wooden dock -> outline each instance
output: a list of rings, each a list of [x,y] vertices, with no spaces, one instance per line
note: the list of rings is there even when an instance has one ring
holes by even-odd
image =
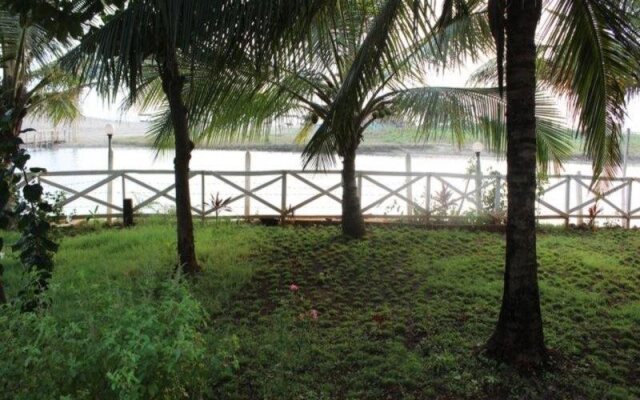
[[[31,131],[21,134],[25,146],[31,149],[49,149],[62,144],[73,142],[73,134],[71,130],[67,129],[60,130],[56,129],[54,130]]]

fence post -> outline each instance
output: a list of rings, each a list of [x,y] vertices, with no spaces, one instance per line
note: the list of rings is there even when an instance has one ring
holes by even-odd
[[[582,175],[580,171],[579,171],[577,175],[577,180],[578,184],[576,186],[576,196],[577,196],[576,200],[578,205],[580,205],[583,203],[582,190]],[[580,227],[584,222],[583,217],[583,210],[581,207],[578,211],[578,216],[577,223]]]
[[[570,221],[569,214],[570,209],[571,181],[571,176],[568,176],[566,181],[565,198],[565,227],[568,228],[569,226]]]
[[[126,197],[126,174],[124,171],[121,176],[122,198],[123,200],[123,202]]]
[[[482,174],[480,156],[481,152],[476,152],[476,186],[475,190],[476,204],[476,210],[478,214],[482,214]]]
[[[427,180],[426,187],[425,200],[426,202],[425,207],[427,215],[426,214],[427,222],[428,222],[430,218],[431,210],[431,174],[427,174]]]
[[[201,221],[203,225],[205,222],[206,213],[205,194],[205,175],[204,171],[202,172],[201,173]]]
[[[107,132],[108,140],[108,168],[111,178],[111,173],[113,169],[113,155],[112,142],[113,132],[111,127],[111,132],[107,127],[108,133]],[[113,182],[109,180],[107,187],[107,202],[109,205],[113,204]],[[107,209],[107,223],[111,225],[112,219],[112,208],[110,205]]]
[[[625,150],[623,154],[622,178],[627,178],[627,168],[629,155],[631,131],[628,127],[627,132],[625,143]],[[628,195],[628,190],[625,188],[623,188],[621,193],[622,195],[622,210],[627,209],[627,204],[631,201],[626,201],[631,198]],[[630,183],[629,190],[630,190],[631,185]]]
[[[626,226],[627,230],[631,228],[631,215],[632,207],[631,203],[632,199],[632,193],[633,179],[627,178],[628,180],[628,186],[626,195],[627,195],[626,211],[627,211]]]
[[[281,219],[282,223],[284,223],[286,219],[287,213],[287,172],[283,170],[282,175],[282,179],[281,200]]]
[[[250,193],[251,187],[251,178],[250,174],[251,170],[251,154],[249,150],[245,154],[245,190]],[[247,220],[250,216],[250,206],[251,200],[249,195],[245,195],[244,202],[244,214]]]
[[[413,198],[412,189],[412,185],[408,185],[406,193],[407,193],[407,216],[412,216],[413,214],[412,204]],[[407,152],[405,161],[406,165],[406,170],[407,174],[406,181],[407,183],[411,182],[412,178],[412,160],[411,155]]]
[[[363,203],[362,197],[363,191],[363,179],[362,172],[358,172],[357,177],[358,175],[358,197],[361,203],[361,208]]]

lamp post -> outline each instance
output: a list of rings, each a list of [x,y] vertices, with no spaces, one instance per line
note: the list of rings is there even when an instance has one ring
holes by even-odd
[[[626,229],[630,228],[631,223],[630,222],[631,200],[630,195],[631,185],[624,187],[622,191],[622,210],[627,213],[625,224]],[[625,143],[625,150],[623,156],[622,178],[627,179],[627,169],[630,147],[631,134],[631,130],[632,129],[628,128]]]
[[[480,142],[476,142],[472,145],[472,149],[476,156],[476,194],[475,192],[476,200],[476,206],[478,214],[480,214],[482,210],[482,201],[481,194],[482,182],[481,159],[481,154],[484,149],[484,145]]]
[[[112,140],[114,132],[114,128],[112,124],[108,124],[105,126],[105,130],[108,140],[108,171],[113,171],[113,157]],[[113,189],[112,180],[110,180],[107,185],[107,204],[111,205],[113,202]],[[107,208],[107,223],[111,224],[112,220],[112,209],[109,205]]]

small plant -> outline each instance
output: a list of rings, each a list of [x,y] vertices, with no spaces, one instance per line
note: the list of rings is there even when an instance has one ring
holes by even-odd
[[[503,209],[501,210],[492,211],[487,214],[489,219],[489,223],[492,225],[506,225],[507,221],[507,211]]]
[[[215,214],[216,223],[218,221],[220,213],[225,212],[231,212],[232,208],[228,205],[231,203],[232,197],[224,198],[220,197],[219,191],[215,196],[211,195],[211,199],[210,204]]]
[[[414,206],[414,211],[415,221],[420,224],[428,224],[430,221],[432,217],[433,213],[432,211],[428,211],[415,207]]]
[[[487,175],[489,176],[490,182],[482,193],[483,207],[489,214],[502,214],[501,210],[505,210],[507,206],[506,202],[507,200],[507,188],[506,179],[499,179],[503,176],[497,171],[489,168]]]
[[[595,230],[596,228],[596,220],[597,218],[602,212],[603,211],[601,207],[599,207],[600,196],[597,196],[597,197],[593,206],[589,207],[588,212],[588,226],[591,230]]]
[[[539,171],[537,175],[536,195],[537,199],[542,197],[549,186],[549,179],[547,173],[544,171]],[[536,214],[540,214],[541,210],[540,209],[540,203],[536,202],[537,206],[536,207]]]
[[[85,216],[85,221],[88,223],[92,221],[95,223],[96,222],[97,222],[98,206],[96,206],[93,210],[89,210],[89,214],[86,218]]]
[[[295,222],[295,208],[290,204],[286,211],[285,218],[288,222]]]
[[[67,200],[67,196],[65,192],[61,191],[57,191],[54,193],[45,193],[44,198],[50,203],[52,207],[51,218],[53,222],[59,224],[59,223],[70,222],[73,218],[75,212],[65,213],[63,204]]]
[[[450,189],[443,183],[440,191],[436,191],[434,198],[435,205],[434,208],[434,215],[442,217],[446,217],[456,214],[456,209],[457,201],[453,199],[454,194],[452,190]]]
[[[475,175],[476,173],[477,163],[477,159],[474,155],[467,160],[467,164],[465,170],[466,175]]]
[[[384,214],[385,216],[390,215],[397,215],[395,214],[403,215],[404,213],[402,208],[398,201],[394,199],[391,204],[385,207]]]

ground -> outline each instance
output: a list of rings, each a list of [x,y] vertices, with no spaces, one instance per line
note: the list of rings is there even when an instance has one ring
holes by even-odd
[[[552,355],[549,368],[530,377],[482,357],[482,345],[491,333],[499,310],[502,281],[504,239],[501,234],[447,230],[430,231],[416,227],[371,228],[366,240],[354,243],[340,238],[337,227],[271,228],[224,222],[197,227],[198,255],[205,272],[198,280],[187,284],[188,292],[204,309],[205,320],[197,322],[197,337],[202,339],[204,356],[192,368],[203,371],[201,395],[212,399],[551,399],[640,398],[640,358],[640,232],[619,230],[581,231],[543,230],[539,235],[540,277],[546,340]],[[58,255],[48,315],[52,320],[71,320],[81,328],[83,315],[97,315],[117,302],[123,315],[144,305],[154,308],[159,294],[144,287],[175,278],[173,271],[173,225],[166,221],[145,221],[132,230],[87,228],[81,232],[66,232]],[[8,255],[6,263],[10,295],[15,295],[20,277],[14,256]],[[139,382],[145,382],[147,370],[132,368]],[[84,385],[96,385],[102,378],[115,387],[113,373]],[[99,317],[90,330],[101,330]],[[112,300],[107,302],[98,294],[107,292]],[[190,393],[189,383],[185,383],[184,393]],[[101,398],[115,397],[103,391]]]

